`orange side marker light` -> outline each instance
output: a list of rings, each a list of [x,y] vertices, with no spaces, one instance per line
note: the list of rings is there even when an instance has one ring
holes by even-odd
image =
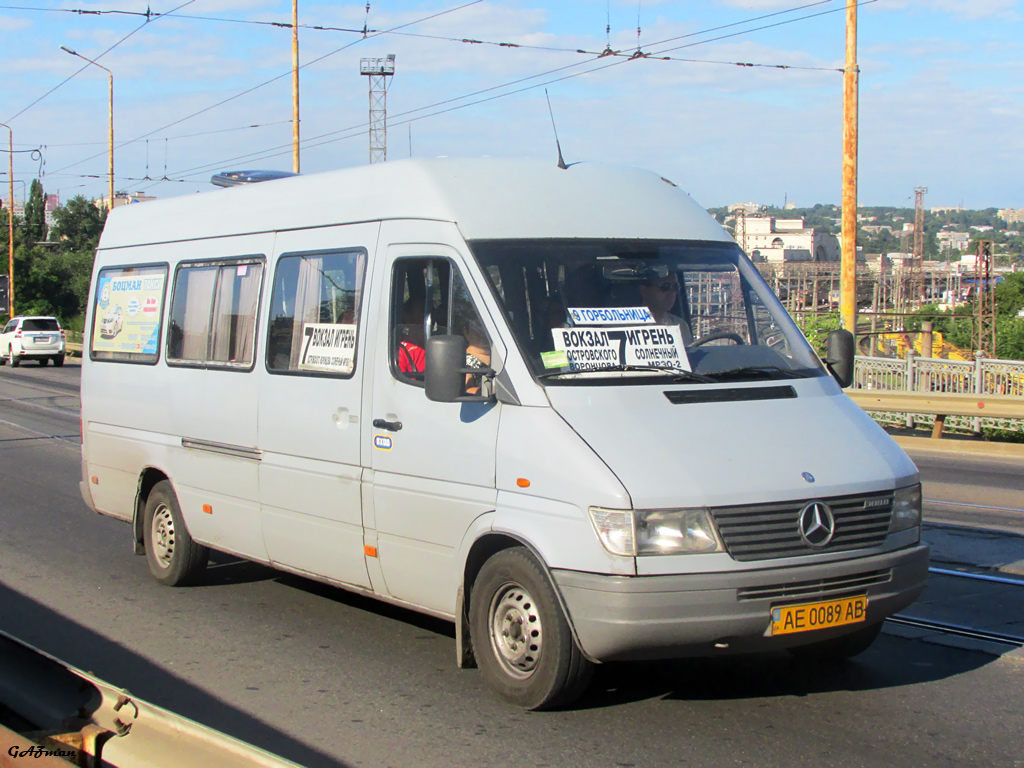
[[[207,514],[212,514],[213,510],[212,511],[212,506],[208,504],[203,504],[202,507],[202,511]]]
[[[530,481],[526,478],[517,478],[517,485],[522,488],[526,488],[530,487]]]
[[[376,558],[377,556],[377,548],[373,546],[364,545],[364,553],[366,556]]]

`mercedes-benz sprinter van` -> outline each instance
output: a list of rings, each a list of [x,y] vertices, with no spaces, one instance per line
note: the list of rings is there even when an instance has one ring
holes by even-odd
[[[130,522],[133,540],[159,582],[175,586],[200,579],[210,549],[229,553],[455,622],[459,665],[478,665],[493,691],[529,709],[564,704],[581,694],[596,663],[788,649],[808,656],[845,658],[868,648],[885,618],[912,602],[925,586],[929,549],[920,541],[921,495],[917,469],[895,443],[841,391],[852,370],[852,337],[839,331],[827,363],[818,358],[748,258],[720,225],[673,183],[651,172],[593,164],[439,160],[397,162],[260,183],[114,209],[106,223],[95,261],[82,370],[82,493],[89,508]]]

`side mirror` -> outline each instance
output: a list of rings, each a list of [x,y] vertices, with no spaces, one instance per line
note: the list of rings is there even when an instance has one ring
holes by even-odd
[[[427,340],[425,350],[425,387],[426,395],[429,400],[440,402],[457,402],[464,395],[465,383],[465,375],[460,370],[464,368],[467,349],[467,343],[464,337],[455,335],[438,335]]]
[[[825,362],[830,372],[843,389],[853,384],[855,364],[855,341],[854,336],[850,331],[841,329],[830,332],[827,338]]]
[[[466,375],[480,375],[487,381],[494,376],[494,370],[490,368],[471,368],[466,366],[467,344],[465,337],[457,335],[437,335],[427,340],[425,350],[425,393],[429,400],[440,402],[494,402],[493,394],[475,395],[466,395]]]

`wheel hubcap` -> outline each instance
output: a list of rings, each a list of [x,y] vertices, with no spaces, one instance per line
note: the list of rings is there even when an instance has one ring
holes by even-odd
[[[161,503],[154,512],[151,527],[151,540],[153,553],[159,565],[163,568],[169,568],[173,557],[175,540],[174,520],[169,507],[165,504]]]
[[[508,582],[498,590],[491,602],[490,615],[491,644],[497,658],[506,672],[516,678],[525,679],[533,673],[539,661],[542,648],[542,629],[539,613],[531,595],[520,585]]]

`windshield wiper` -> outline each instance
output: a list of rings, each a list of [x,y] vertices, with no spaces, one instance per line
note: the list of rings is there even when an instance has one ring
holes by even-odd
[[[636,371],[661,373],[672,377],[674,382],[681,382],[686,381],[706,383],[717,383],[714,378],[680,368],[629,364],[616,364],[616,365],[594,368],[544,373],[538,375],[537,379],[542,379],[587,373],[624,372]]]
[[[798,378],[806,378],[807,374],[776,366],[750,366],[709,373],[708,375],[716,381],[751,379]]]

